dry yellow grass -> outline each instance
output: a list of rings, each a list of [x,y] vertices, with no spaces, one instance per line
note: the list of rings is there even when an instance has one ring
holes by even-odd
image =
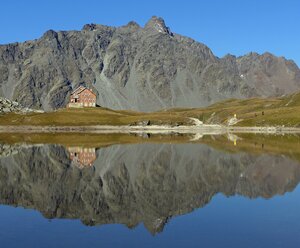
[[[235,113],[241,121],[236,125],[241,126],[275,126],[280,125],[300,127],[300,93],[280,98],[269,98],[267,99],[255,98],[243,100],[233,99],[214,104],[206,108],[174,109],[159,111],[150,113],[146,113],[131,111],[119,111],[103,108],[62,109],[56,111],[44,113],[38,113],[20,114],[12,113],[0,115],[0,125],[27,125],[50,126],[72,126],[105,125],[133,125],[143,121],[150,121],[151,124],[156,124],[161,125],[165,124],[172,125],[191,125],[190,117],[197,118],[206,123],[226,124],[228,119],[232,118]]]

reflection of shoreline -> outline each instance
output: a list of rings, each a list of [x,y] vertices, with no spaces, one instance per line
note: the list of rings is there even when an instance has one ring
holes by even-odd
[[[266,127],[263,126],[249,127],[227,126],[210,124],[204,124],[200,126],[193,125],[187,126],[174,126],[160,125],[138,126],[133,125],[115,126],[106,125],[88,126],[0,126],[0,133],[80,133],[109,134],[120,133],[124,134],[133,133],[139,134],[140,133],[163,134],[175,133],[182,134],[193,134],[214,135],[218,135],[230,133],[241,133],[264,134],[300,134],[300,128],[294,127],[278,127],[274,126]]]
[[[7,145],[13,150],[18,150],[22,147],[33,146],[42,146],[42,144],[56,144],[68,147],[102,148],[114,145],[137,144],[206,144],[220,150],[234,153],[239,152],[246,152],[254,154],[259,154],[263,153],[283,155],[295,160],[300,161],[300,135],[292,134],[286,135],[264,134],[245,134],[241,133],[237,135],[230,134],[224,135],[211,135],[189,134],[182,134],[174,133],[162,135],[145,133],[133,134],[119,134],[69,133],[26,133],[5,134],[0,132],[0,146],[3,145]],[[5,150],[2,155],[6,154]],[[0,147],[0,155],[2,154]]]
[[[91,167],[96,159],[96,149],[94,148],[73,147],[67,147],[71,161],[72,161],[71,164],[79,168]]]

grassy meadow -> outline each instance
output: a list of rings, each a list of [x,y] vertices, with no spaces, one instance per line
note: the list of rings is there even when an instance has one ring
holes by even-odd
[[[226,125],[229,119],[236,115],[238,120],[237,126],[281,126],[300,127],[300,93],[296,93],[291,95],[279,98],[255,98],[242,100],[238,99],[232,99],[214,104],[205,108],[177,108],[148,113],[138,112],[126,110],[115,110],[99,107],[95,108],[59,109],[55,111],[43,113],[29,113],[25,114],[11,113],[0,115],[0,125],[22,125],[45,126],[78,126],[101,125],[136,125],[142,122],[147,122],[151,125],[192,125],[193,123],[188,117],[197,118],[207,124],[222,124]]]

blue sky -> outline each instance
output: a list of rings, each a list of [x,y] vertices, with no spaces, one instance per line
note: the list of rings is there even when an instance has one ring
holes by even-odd
[[[293,59],[300,66],[300,0],[171,0],[118,0],[90,0],[43,0],[1,0],[0,29],[0,44],[23,41],[38,38],[48,29],[61,30],[77,30],[87,23],[96,23],[115,26],[123,25],[133,20],[143,26],[152,15],[162,16],[173,32],[183,34],[208,45],[217,56],[221,57],[228,53],[236,55],[242,55],[252,51],[260,53],[268,51],[278,56],[284,56],[289,59]]]

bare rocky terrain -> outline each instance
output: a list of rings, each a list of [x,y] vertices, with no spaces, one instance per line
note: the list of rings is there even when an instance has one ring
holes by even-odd
[[[87,24],[79,31],[47,31],[40,39],[0,46],[0,96],[16,101],[26,107],[48,110],[59,108],[65,106],[71,91],[77,86],[82,84],[92,88],[97,92],[99,105],[115,109],[130,109],[146,111],[151,111],[173,107],[203,107],[223,99],[236,98],[279,96],[300,90],[300,70],[293,61],[267,53],[262,54],[252,53],[239,57],[228,55],[222,58],[217,58],[207,46],[192,39],[173,33],[165,24],[163,19],[153,16],[143,28],[133,21],[122,27],[114,27],[92,24]]]
[[[64,147],[56,145],[25,146],[17,145],[0,145],[0,203],[9,205],[35,209],[41,212],[46,218],[60,218],[81,219],[85,225],[94,225],[120,223],[132,228],[142,222],[151,233],[160,232],[172,217],[188,213],[209,203],[216,194],[221,193],[227,196],[240,195],[252,198],[262,197],[268,198],[294,190],[300,180],[300,163],[285,156],[268,154],[252,154],[243,152],[233,153],[227,153],[202,144],[135,144],[133,145],[115,145],[103,148],[97,149],[97,159],[92,167],[80,169],[72,165],[67,151]]]
[[[14,113],[25,113],[34,112],[37,111],[26,107],[21,106],[18,102],[14,101],[11,101],[5,98],[0,97],[0,114],[9,113],[13,112]],[[36,112],[41,112],[40,110]]]

